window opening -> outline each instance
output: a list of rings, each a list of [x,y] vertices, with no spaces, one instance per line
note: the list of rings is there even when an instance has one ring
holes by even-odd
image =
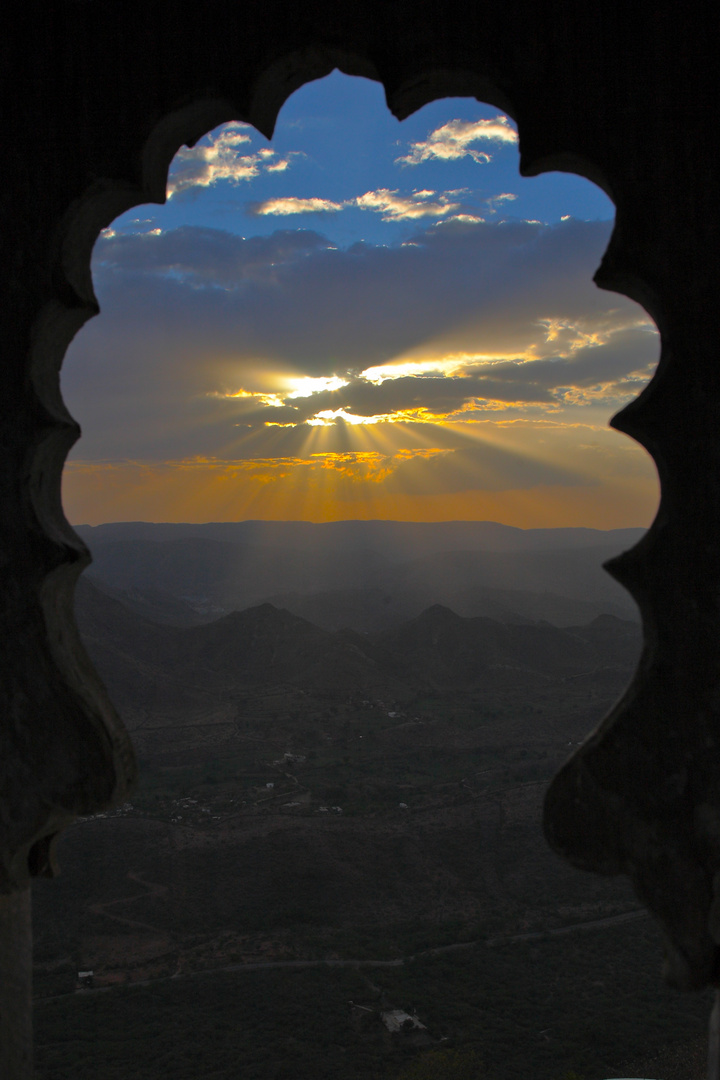
[[[497,109],[466,99],[438,100],[399,124],[387,111],[378,85],[336,73],[293,94],[282,111],[272,143],[242,122],[225,125],[175,156],[165,206],[135,208],[103,232],[95,248],[94,278],[103,313],[79,334],[63,367],[63,395],[85,430],[65,473],[65,508],[96,558],[79,590],[78,613],[87,646],[133,734],[144,780],[129,804],[78,824],[63,841],[64,877],[37,887],[38,995],[39,1075],[55,1076],[72,1040],[115,1040],[118,1074],[194,1076],[248,1074],[329,1077],[411,1076],[430,1064],[437,1075],[523,1076],[531,1057],[548,1079],[569,1070],[600,1077],[641,1056],[650,1014],[658,1032],[686,1032],[695,1014],[656,983],[649,929],[625,883],[578,874],[553,858],[539,832],[540,793],[571,746],[591,728],[628,682],[640,635],[632,600],[600,570],[601,560],[632,543],[649,523],[658,498],[654,470],[641,448],[606,427],[608,416],[638,392],[657,361],[656,329],[637,304],[594,288],[590,279],[611,234],[613,205],[598,189],[574,176],[518,177],[515,125]],[[604,1040],[596,1018],[639,992],[653,1001],[623,1042]],[[100,1059],[89,1052],[83,1069],[96,1074]],[[617,970],[630,952],[637,970]]]

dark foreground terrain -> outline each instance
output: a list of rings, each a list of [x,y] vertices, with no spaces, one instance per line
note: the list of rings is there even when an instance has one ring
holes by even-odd
[[[677,1080],[702,1076],[702,1038],[709,1006],[704,997],[678,996],[660,981],[661,946],[653,923],[641,913],[626,881],[576,873],[549,852],[539,829],[543,791],[559,764],[623,692],[637,660],[639,627],[606,611],[583,624],[557,626],[518,615],[464,617],[438,604],[405,621],[388,620],[378,630],[321,627],[269,603],[211,621],[170,620],[168,612],[183,597],[162,594],[163,625],[139,614],[138,603],[159,604],[157,594],[135,592],[135,605],[83,583],[76,610],[88,648],[131,730],[141,763],[142,783],[131,803],[71,827],[60,844],[61,877],[35,888],[38,1075],[40,1079],[315,1080],[369,1080],[373,1078],[539,1080],[641,1075]],[[395,1009],[418,1019],[393,1033],[381,1018]],[[94,978],[79,987],[78,972],[90,970]]]

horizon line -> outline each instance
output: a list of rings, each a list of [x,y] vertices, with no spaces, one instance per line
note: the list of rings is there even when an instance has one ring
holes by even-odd
[[[352,524],[371,525],[382,524],[412,526],[488,525],[516,531],[573,531],[613,532],[639,530],[648,531],[649,525],[639,525],[617,526],[604,529],[593,526],[575,525],[541,526],[523,527],[486,519],[456,519],[436,521],[410,521],[401,519],[381,518],[359,518],[337,519],[329,521],[308,521],[304,519],[274,519],[250,518],[248,519],[212,520],[199,522],[185,521],[153,521],[141,519],[127,519],[101,522],[93,525],[86,522],[78,523],[69,523],[72,529],[95,529],[107,526],[126,525],[197,527],[217,525],[299,525],[311,527],[348,525]]]

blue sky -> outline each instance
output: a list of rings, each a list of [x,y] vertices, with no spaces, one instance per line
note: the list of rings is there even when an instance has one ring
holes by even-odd
[[[655,326],[635,303],[595,288],[591,279],[612,231],[613,205],[599,189],[578,177],[555,173],[527,180],[519,177],[515,125],[497,109],[468,99],[441,99],[399,123],[388,111],[379,85],[336,73],[302,88],[285,103],[270,142],[243,122],[225,125],[176,155],[170,170],[166,205],[136,207],[102,233],[94,249],[93,276],[102,314],[83,329],[71,346],[62,372],[64,398],[84,428],[65,473],[65,509],[74,523],[116,520],[235,520],[250,517],[328,519],[374,517],[414,520],[491,519],[522,525],[635,525],[648,523],[658,498],[654,468],[641,448],[607,428],[607,419],[646,383],[658,358]]]
[[[253,206],[277,199],[315,199],[340,204],[377,190],[395,191],[400,199],[413,200],[413,192],[433,191],[428,203],[461,203],[461,212],[490,219],[537,220],[555,225],[567,214],[583,220],[613,220],[613,204],[601,190],[575,175],[556,173],[530,179],[519,176],[515,125],[497,109],[469,99],[443,99],[428,105],[400,123],[386,108],[383,89],[378,83],[337,73],[307,85],[289,98],[279,115],[272,140],[267,140],[248,125],[237,125],[239,155],[247,160],[247,178],[203,187],[190,183],[172,196],[166,207],[138,218],[136,209],[117,219],[114,228],[133,230],[158,227],[170,229],[185,225],[222,229],[245,237],[271,235],[281,224],[320,230],[333,244],[348,246],[353,243],[395,244],[411,236],[418,219],[387,220],[387,214],[346,206],[342,212],[308,212],[286,216],[253,214]],[[452,130],[423,153],[412,152],[412,146],[427,143],[428,134],[442,129],[451,119],[475,129],[458,132],[452,147]],[[187,182],[198,157],[192,152],[171,169],[171,184]],[[200,140],[198,149],[218,147],[217,164],[222,167],[223,128]],[[233,176],[241,175],[231,151],[226,161]],[[504,140],[491,136],[499,126],[508,128]],[[444,220],[453,213],[449,212],[425,221]],[[446,158],[439,155],[454,151],[457,156]]]

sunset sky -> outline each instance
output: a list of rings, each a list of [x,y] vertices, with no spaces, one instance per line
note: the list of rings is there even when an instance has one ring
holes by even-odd
[[[498,109],[467,99],[447,99],[429,105],[401,123],[391,117],[378,84],[337,74],[302,88],[285,103],[270,143],[244,122],[226,125],[177,155],[170,172],[167,205],[137,207],[104,231],[94,248],[93,275],[102,313],[77,334],[61,371],[64,399],[84,430],[64,472],[64,505],[71,522],[305,519],[493,520],[524,527],[582,525],[604,528],[649,524],[657,505],[655,467],[638,445],[607,427],[608,419],[646,384],[658,359],[659,343],[654,324],[639,306],[591,283],[612,229],[613,205],[590,182],[561,174],[521,179],[515,126]]]

